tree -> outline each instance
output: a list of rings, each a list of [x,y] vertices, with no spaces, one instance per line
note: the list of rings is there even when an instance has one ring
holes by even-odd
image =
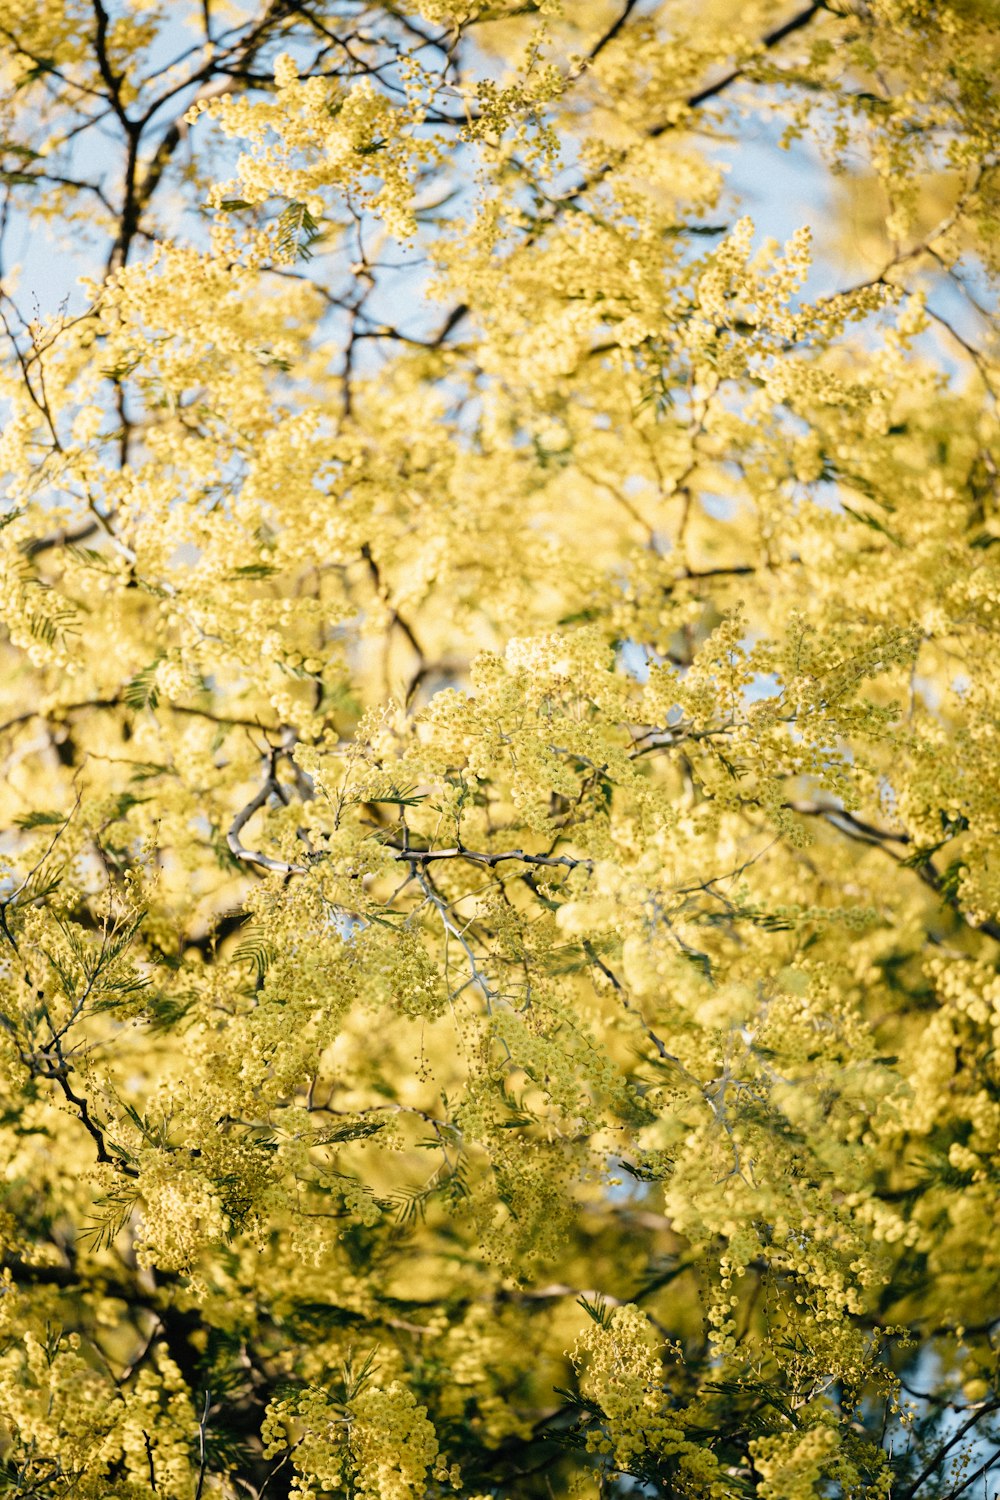
[[[656,0],[201,0],[10,0],[1,8],[3,240],[58,234],[66,299],[34,309],[4,267],[0,955],[3,1160],[0,1435],[3,1494],[126,1500],[491,1497],[972,1497],[996,1484],[1000,1141],[1000,727],[997,269],[1000,17],[994,0],[836,0],[802,5]],[[749,142],[780,186],[785,161],[807,162],[826,195],[815,265],[806,226],[782,247],[746,214],[723,169]]]

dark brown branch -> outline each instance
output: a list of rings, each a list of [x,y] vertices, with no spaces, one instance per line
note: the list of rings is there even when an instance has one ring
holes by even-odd
[[[121,1154],[112,1154],[108,1149],[103,1127],[95,1120],[86,1097],[76,1094],[69,1082],[70,1067],[62,1053],[58,1040],[55,1044],[55,1060],[43,1053],[44,1067],[33,1066],[31,1057],[27,1058],[28,1066],[40,1076],[54,1082],[75,1110],[97,1147],[97,1159],[100,1163],[110,1165],[133,1179],[139,1176],[138,1170],[127,1162]]]
[[[771,50],[787,37],[808,25],[827,6],[819,0],[819,3],[811,3],[784,23],[770,31],[761,38],[759,48],[764,51]],[[746,74],[746,67],[737,67],[687,98],[686,102],[688,109],[694,109],[722,93],[734,82]],[[656,138],[677,126],[673,122],[668,122],[653,128],[649,133],[651,137]]]
[[[856,833],[864,836],[873,843],[892,842],[907,844],[911,842],[910,835],[904,831],[896,832],[878,827],[864,820],[847,810],[818,804],[798,802],[791,802],[784,804],[788,809],[804,816],[821,816],[833,824],[843,823]]]
[[[367,542],[361,547],[361,555],[367,566],[378,596],[389,609],[392,625],[398,628],[418,658],[415,681],[419,678],[427,663],[427,656],[409,623],[389,601],[388,592],[379,567]]]
[[[129,118],[122,103],[121,92],[122,78],[113,71],[107,48],[107,35],[110,22],[102,0],[92,0],[95,20],[95,53],[101,77],[108,91],[108,101],[127,135],[134,135],[136,128],[134,122]]]
[[[54,448],[59,452],[63,451],[61,442],[46,394],[41,364],[38,360],[39,390],[36,392],[30,371],[31,360],[22,351],[3,311],[0,308],[0,323],[8,337],[18,365],[30,400],[44,419],[52,439]]]
[[[600,54],[620,33],[639,0],[626,0],[623,9],[615,21],[593,46],[587,57],[587,63],[593,62]]]
[[[203,1409],[198,1426],[199,1456],[199,1464],[195,1500],[201,1500],[207,1468],[207,1460],[206,1437],[211,1406],[211,1392],[206,1390],[204,1400]]]
[[[515,861],[540,867],[593,868],[593,860],[586,858],[578,858],[527,853],[519,849],[494,853],[489,853],[470,850],[460,845],[442,850],[414,850],[391,843],[381,845],[402,862],[423,866],[442,860],[459,860],[491,868],[508,861]]]
[[[900,1496],[900,1500],[914,1500],[921,1486],[935,1471],[947,1455],[976,1424],[985,1417],[1000,1409],[1000,1398],[983,1404],[961,1427],[957,1429],[945,1444],[940,1447],[910,1487]],[[997,1454],[991,1462],[996,1462]]]
[[[705,1087],[689,1071],[674,1054],[668,1050],[662,1040],[652,1029],[629,999],[623,985],[614,972],[602,960],[589,940],[585,939],[583,943],[584,950],[590,960],[610,982],[626,1011],[638,1019],[645,1033],[654,1046],[661,1060],[674,1066],[703,1093]]]
[[[62,716],[86,710],[114,708],[125,706],[123,697],[116,696],[109,698],[95,699],[62,705],[55,705],[47,710],[36,708],[27,710],[0,724],[0,735],[36,718],[56,723],[62,722]],[[264,724],[260,720],[216,713],[212,710],[167,702],[160,706],[170,712],[202,718],[219,725],[257,730],[266,733],[281,733],[281,726]]]
[[[770,51],[787,37],[806,26],[826,8],[822,0],[816,0],[785,22],[764,35],[758,43],[758,50]],[[691,94],[682,101],[687,110],[692,111],[725,92],[734,82],[745,75],[746,67],[741,66],[732,69],[724,75]],[[612,166],[606,163],[587,177],[583,178],[556,201],[555,210],[572,205],[585,193],[598,185],[612,171]],[[683,119],[672,118],[647,129],[647,139],[657,139],[671,131],[683,128]],[[533,238],[538,231],[532,231]]]
[[[241,862],[257,866],[272,873],[286,875],[303,875],[308,873],[307,867],[274,858],[256,850],[251,850],[242,844],[240,837],[243,828],[259,810],[265,806],[272,795],[287,802],[287,793],[277,780],[276,772],[277,760],[287,746],[271,747],[268,757],[268,771],[265,781],[257,793],[235,816],[226,836],[227,846],[234,857]]]
[[[929,852],[924,859],[913,856],[905,858],[888,847],[889,843],[911,844],[913,839],[907,832],[896,833],[878,828],[841,809],[831,808],[816,804],[786,803],[786,807],[804,816],[820,816],[831,826],[854,840],[879,849],[898,864],[911,869],[967,927],[1000,942],[1000,921],[990,918],[976,924],[965,911],[955,893],[947,889],[945,877],[933,863]]]
[[[979,1478],[983,1476],[1000,1461],[1000,1448],[996,1448],[992,1455],[966,1477],[963,1482],[944,1496],[942,1500],[958,1500],[959,1496],[965,1493]]]
[[[18,174],[18,184],[27,186],[29,181],[59,186],[64,186],[82,192],[88,192],[95,195],[107,212],[113,216],[116,212],[112,204],[98,184],[84,181],[54,173],[35,170]],[[4,174],[0,174],[1,182]]]

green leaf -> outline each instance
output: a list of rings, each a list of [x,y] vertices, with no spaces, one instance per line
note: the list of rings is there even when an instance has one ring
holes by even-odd
[[[151,762],[134,762],[130,780],[140,782],[153,779],[163,775],[173,774],[171,767],[163,764]]]
[[[695,968],[699,970],[708,981],[713,981],[713,972],[711,962],[707,954],[685,947],[680,950],[681,957]]]
[[[159,653],[150,664],[136,673],[124,690],[123,697],[125,703],[131,708],[138,711],[148,707],[155,708],[159,702],[155,684],[155,678],[158,667],[163,659],[163,654]]]
[[[55,811],[38,810],[21,816],[14,819],[15,826],[24,831],[39,827],[60,825],[66,821],[65,814]]]
[[[366,1323],[367,1319],[364,1314],[332,1303],[313,1301],[303,1301],[295,1304],[294,1308],[288,1316],[289,1325],[298,1333],[317,1328],[321,1329],[353,1326]]]
[[[315,1145],[326,1145],[346,1142],[369,1137],[382,1131],[388,1125],[388,1120],[357,1120],[317,1132],[312,1138]]]
[[[286,205],[278,219],[278,236],[276,251],[279,258],[298,258],[306,261],[311,258],[311,248],[321,233],[320,226],[304,203],[293,200]]]
[[[79,1230],[79,1238],[94,1251],[110,1248],[117,1236],[129,1221],[140,1196],[137,1188],[119,1190],[97,1201],[97,1206],[105,1212],[91,1216],[89,1223]],[[135,1161],[129,1152],[109,1141],[108,1146],[116,1152],[122,1160]]]
[[[276,957],[275,951],[262,930],[258,928],[251,928],[232,952],[233,962],[251,964],[256,972],[258,979],[262,980]]]
[[[50,895],[61,885],[64,872],[61,867],[54,875],[40,868],[32,872],[28,880],[11,905],[18,908],[27,906]]]
[[[603,1328],[608,1329],[612,1326],[614,1309],[598,1296],[591,1302],[584,1294],[577,1299],[577,1305],[581,1307],[593,1321]]]
[[[869,512],[860,511],[844,503],[842,507],[845,513],[849,515],[855,520],[884,535],[896,546],[903,546],[902,540],[876,517]]]
[[[88,548],[70,544],[66,549],[67,553],[83,566],[95,568],[110,576],[114,575],[115,571],[108,555],[94,548]]]
[[[142,1013],[151,1030],[156,1033],[166,1032],[172,1029],[185,1019],[196,1003],[198,997],[192,993],[169,995],[157,990],[145,1000]]]
[[[942,874],[940,880],[940,890],[947,900],[954,900],[957,896],[963,873],[966,868],[966,863],[962,860],[953,860]]]
[[[386,793],[375,796],[368,796],[363,799],[365,803],[373,805],[394,805],[410,807],[417,806],[426,799],[427,794],[416,793],[415,786],[405,787],[397,787],[393,785]]]
[[[349,1351],[342,1370],[346,1401],[351,1402],[359,1395],[378,1367],[375,1362],[379,1346],[375,1345],[365,1357],[359,1367],[355,1368],[353,1350]]]

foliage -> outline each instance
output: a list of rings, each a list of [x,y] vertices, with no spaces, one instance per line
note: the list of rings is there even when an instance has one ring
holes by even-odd
[[[5,254],[27,232],[85,278],[56,306],[31,308],[4,267],[0,543],[0,1059],[4,1196],[0,1219],[0,1493],[81,1500],[650,1496],[955,1500],[988,1484],[998,1448],[1000,908],[1000,494],[996,328],[1000,29],[995,0],[746,1],[260,0],[8,0],[0,10],[0,159]],[[825,214],[779,245],[725,181],[746,140],[781,181],[775,128],[827,193]]]

